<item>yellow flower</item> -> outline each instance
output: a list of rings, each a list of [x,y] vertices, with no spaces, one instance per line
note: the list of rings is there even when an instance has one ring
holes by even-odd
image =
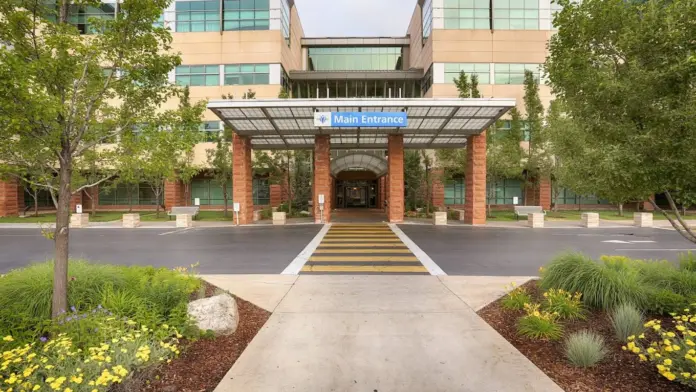
[[[686,378],[688,378],[692,375],[688,372],[682,372],[681,375]]]
[[[632,350],[632,352],[636,354],[640,353],[640,349],[638,347],[634,347]]]
[[[645,335],[644,334],[640,334],[639,337],[639,339],[644,339],[645,337]]]
[[[670,372],[665,372],[664,374],[663,372],[663,376],[669,380],[672,381],[677,377],[672,373]]]
[[[38,391],[40,389],[40,385],[35,385],[32,390],[33,391]]]
[[[663,361],[663,364],[667,366],[671,366],[672,364],[672,360],[668,358]]]
[[[14,340],[12,336],[8,335],[9,336],[5,336],[2,340],[6,342],[13,342]]]
[[[65,387],[64,392],[72,392],[74,391],[70,388],[66,388]]]
[[[674,338],[676,336],[675,333],[674,333],[670,331],[670,333],[669,331],[666,335],[671,338]]]
[[[639,357],[641,362],[647,361],[647,357],[643,354],[640,354]]]
[[[680,346],[676,345],[672,345],[672,349],[675,351],[679,351],[681,348]]]
[[[679,326],[676,326],[676,329],[680,331],[684,331],[687,329],[683,326],[681,325],[677,325]]]
[[[660,325],[655,325],[652,327],[655,331],[659,331],[661,329]]]
[[[654,348],[650,347],[647,349],[647,351],[650,355],[651,354],[655,353],[656,351]]]

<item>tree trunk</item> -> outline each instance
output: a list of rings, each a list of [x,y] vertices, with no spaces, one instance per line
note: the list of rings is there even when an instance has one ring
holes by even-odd
[[[127,185],[128,198],[129,208],[129,213],[131,213],[133,209],[132,194],[132,185],[128,184],[130,185]]]
[[[156,200],[156,218],[159,219],[160,215],[160,204],[159,202],[162,191],[161,187],[155,190]]]
[[[96,218],[97,204],[96,200],[98,193],[98,189],[97,189],[93,187],[89,189],[91,191],[87,194],[91,194],[91,199],[92,203],[91,204],[92,216]]]
[[[34,200],[34,216],[37,217],[38,217],[38,191],[36,191],[33,196]]]
[[[226,184],[222,187],[223,189],[224,208],[224,216],[225,218],[228,217],[228,194]]]
[[[55,250],[52,310],[52,316],[55,318],[66,311],[68,307],[67,300],[68,271],[69,245],[69,229],[71,190],[72,162],[68,152],[63,152],[64,157],[59,170],[59,192],[56,216],[56,225],[54,234]]]
[[[623,209],[623,203],[619,203],[618,206],[619,216],[623,217],[624,216]]]

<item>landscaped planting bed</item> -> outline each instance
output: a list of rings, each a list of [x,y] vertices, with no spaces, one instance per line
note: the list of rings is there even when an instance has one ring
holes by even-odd
[[[689,391],[696,386],[696,273],[694,269],[694,260],[690,255],[683,257],[678,267],[668,262],[633,260],[623,257],[604,257],[599,260],[593,260],[578,254],[561,255],[541,271],[541,280],[529,282],[521,287],[512,288],[509,294],[479,311],[479,315],[566,391]]]
[[[81,261],[72,261],[69,270],[68,299],[72,309],[55,319],[50,318],[53,267],[51,263],[38,264],[0,276],[0,391],[30,391],[93,392],[142,391],[212,391],[269,317],[269,313],[237,298],[240,321],[236,332],[228,336],[216,336],[210,331],[200,331],[188,313],[188,302],[227,293],[200,280],[187,268],[172,270],[151,267],[99,265]]]

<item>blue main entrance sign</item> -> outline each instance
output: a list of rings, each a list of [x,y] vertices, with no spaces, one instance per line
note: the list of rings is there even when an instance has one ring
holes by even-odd
[[[407,113],[403,112],[314,112],[314,125],[317,127],[387,127],[391,128],[402,127],[408,127],[408,122]]]

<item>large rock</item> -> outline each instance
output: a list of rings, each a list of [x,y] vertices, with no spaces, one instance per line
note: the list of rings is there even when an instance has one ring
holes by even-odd
[[[237,305],[235,300],[230,294],[224,294],[198,300],[189,303],[188,308],[188,313],[196,322],[198,328],[204,331],[211,330],[217,335],[229,335],[234,333],[238,327],[239,319],[239,315]]]

